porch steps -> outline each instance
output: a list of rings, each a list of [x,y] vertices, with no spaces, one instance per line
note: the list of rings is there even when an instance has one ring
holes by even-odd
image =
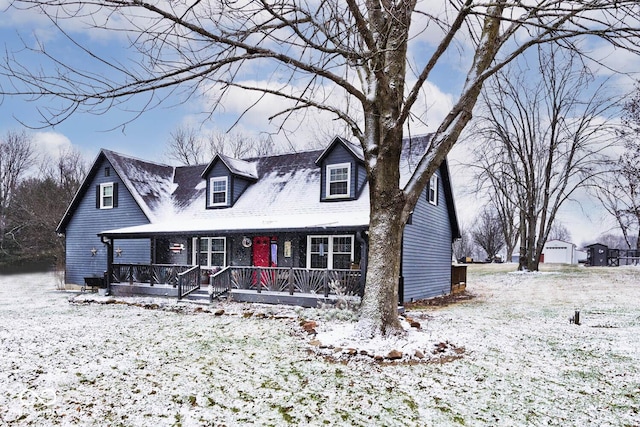
[[[206,288],[202,289],[203,288],[196,290],[187,295],[184,299],[189,301],[203,303],[209,303],[209,294]]]

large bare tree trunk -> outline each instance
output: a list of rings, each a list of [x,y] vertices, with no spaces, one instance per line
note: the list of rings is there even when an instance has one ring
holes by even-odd
[[[398,315],[398,280],[400,276],[400,259],[403,229],[400,212],[402,206],[395,206],[384,209],[374,209],[372,206],[369,240],[370,247],[366,280],[366,291],[361,304],[361,315],[358,327],[359,331],[363,336],[388,335],[398,334],[402,331]],[[380,201],[374,199],[385,199],[385,195],[375,195],[372,191],[372,205]]]

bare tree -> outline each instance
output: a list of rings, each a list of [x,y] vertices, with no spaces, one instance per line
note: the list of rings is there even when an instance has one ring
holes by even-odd
[[[58,74],[44,75],[39,67],[25,66],[18,54],[8,53],[3,65],[3,74],[13,83],[2,91],[6,94],[54,97],[67,102],[66,107],[46,119],[48,125],[59,122],[75,111],[101,112],[124,103],[133,96],[146,95],[145,108],[153,108],[179,86],[187,98],[201,93],[217,95],[211,106],[212,113],[237,91],[257,97],[246,109],[275,97],[290,103],[274,111],[269,118],[282,124],[311,107],[344,121],[362,147],[369,181],[371,205],[367,281],[358,330],[366,336],[402,333],[396,308],[402,231],[419,197],[470,119],[485,80],[536,44],[558,43],[568,49],[579,49],[573,38],[588,35],[622,49],[638,52],[640,5],[634,0],[599,2],[544,0],[532,4],[502,0],[484,4],[466,0],[444,2],[329,0],[321,2],[271,0],[155,2],[140,0],[63,1],[59,0],[13,0],[13,8],[37,9],[69,38],[74,34],[65,30],[66,20],[83,21],[83,25],[121,35],[129,33],[140,55],[138,63],[126,64],[97,54],[82,40],[73,40],[87,59],[97,59],[102,71],[83,70],[54,57]],[[467,71],[459,76],[459,94],[447,116],[436,126],[429,146],[404,187],[399,187],[403,130],[413,118],[418,121],[425,115],[418,103],[434,69],[459,48],[469,60]],[[407,55],[412,41],[424,47],[418,57]],[[435,34],[438,39],[423,43],[418,39]]]
[[[43,156],[38,174],[30,178],[21,180],[15,189],[7,210],[7,225],[5,235],[12,242],[8,255],[11,260],[22,264],[43,263],[51,264],[64,261],[64,240],[59,238],[55,231],[59,222],[81,184],[88,169],[87,164],[77,149],[66,148],[59,151],[57,157]]]
[[[473,256],[475,250],[475,246],[473,240],[470,233],[464,225],[460,225],[460,231],[461,237],[453,243],[453,251],[455,259],[458,260]]]
[[[170,137],[168,143],[168,157],[184,165],[195,165],[205,163],[206,157],[209,153],[204,151],[204,142],[195,129],[190,127],[180,127],[170,133]]]
[[[239,132],[219,132],[215,131],[203,136],[193,127],[179,127],[170,134],[167,153],[168,157],[184,165],[194,165],[206,163],[212,159],[215,154],[221,154],[240,159],[250,157],[270,155],[276,153],[272,138],[268,135],[255,138]]]
[[[486,205],[476,219],[474,228],[471,233],[475,243],[485,251],[488,260],[493,261],[505,244],[502,225],[500,218],[496,212],[495,207],[491,205]]]
[[[629,241],[629,238],[621,235],[610,233],[600,234],[594,243],[599,243],[608,246],[609,248],[620,249],[628,248],[631,249],[635,244],[634,240]]]
[[[558,240],[566,242],[571,242],[571,234],[566,226],[559,221],[555,220],[551,226],[550,231],[548,236],[548,240]]]
[[[217,153],[227,155],[231,157],[240,159],[244,158],[269,155],[276,153],[272,139],[269,135],[264,135],[257,138],[254,138],[242,133],[236,132],[227,133],[219,132],[212,132],[207,139],[208,151],[213,154]]]
[[[558,211],[577,189],[592,184],[591,179],[608,159],[604,153],[615,141],[613,127],[607,119],[613,113],[616,101],[602,84],[593,90],[590,86],[593,78],[574,52],[563,52],[554,47],[538,50],[538,80],[527,70],[513,67],[500,73],[488,83],[488,90],[483,98],[480,133],[485,145],[478,153],[477,163],[479,180],[489,186],[489,191],[495,192],[497,200],[505,200],[518,216],[520,247],[519,270],[537,270],[544,244],[547,240]]]
[[[35,159],[35,155],[31,138],[24,132],[8,131],[0,141],[0,251],[5,251],[5,240],[8,230],[7,218],[10,204],[21,179],[26,173],[29,168],[34,165]]]
[[[40,179],[49,179],[57,185],[58,189],[56,197],[60,200],[65,207],[69,205],[88,171],[89,166],[84,158],[78,149],[74,147],[66,147],[59,150],[56,156],[45,155],[41,156]]]
[[[607,166],[605,172],[599,179],[594,192],[607,212],[615,219],[616,223],[622,234],[628,248],[640,249],[640,189],[640,86],[638,86],[633,96],[624,103],[623,125],[620,134],[623,140],[624,152],[616,161]]]

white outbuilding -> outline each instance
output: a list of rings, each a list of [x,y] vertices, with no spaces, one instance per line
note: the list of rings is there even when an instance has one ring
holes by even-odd
[[[543,248],[543,258],[540,260],[545,263],[578,264],[578,257],[575,244],[558,240],[548,240]]]

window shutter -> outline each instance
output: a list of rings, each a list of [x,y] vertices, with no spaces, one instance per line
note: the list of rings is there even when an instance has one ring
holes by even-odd
[[[119,183],[115,182],[113,184],[113,208],[118,207],[118,184]]]
[[[100,185],[96,185],[96,209],[100,209],[100,195],[101,197],[100,190]]]

